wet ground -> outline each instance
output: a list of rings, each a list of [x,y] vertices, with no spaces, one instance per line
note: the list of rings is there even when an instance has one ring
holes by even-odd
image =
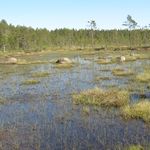
[[[4,98],[5,104],[0,105],[0,150],[12,150],[16,149],[27,150],[36,150],[40,149],[44,150],[55,149],[68,149],[66,150],[75,149],[99,149],[103,150],[110,149],[108,150],[121,149],[126,146],[136,144],[142,145],[145,149],[149,149],[150,137],[150,126],[146,124],[141,120],[132,120],[126,121],[121,118],[118,110],[114,108],[111,109],[97,108],[90,107],[90,111],[89,115],[84,114],[82,110],[83,105],[74,105],[71,98],[72,93],[95,87],[99,87],[104,89],[113,88],[127,89],[127,90],[131,91],[130,102],[133,103],[142,98],[150,99],[150,92],[148,86],[149,83],[145,83],[135,82],[135,75],[141,73],[145,68],[150,66],[150,59],[142,59],[129,62],[110,64],[97,64],[96,61],[99,57],[106,54],[100,52],[96,52],[91,54],[87,54],[80,52],[52,52],[45,54],[19,57],[20,59],[24,59],[28,61],[38,60],[45,61],[53,61],[60,57],[68,57],[74,61],[75,63],[74,67],[64,69],[56,68],[54,63],[23,65],[0,65],[0,97]],[[134,73],[134,75],[122,77],[113,75],[112,70],[119,67],[126,69],[131,69]],[[41,82],[39,84],[27,85],[21,84],[28,79],[33,79]],[[45,77],[32,77],[32,74],[38,72],[48,72],[49,75]]]

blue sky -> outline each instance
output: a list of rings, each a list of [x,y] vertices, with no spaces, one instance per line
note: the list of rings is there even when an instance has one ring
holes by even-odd
[[[77,28],[75,29],[83,28],[87,28],[87,21],[92,19],[95,20],[99,29],[107,29],[122,28],[122,24],[126,19],[127,15],[129,14],[142,26],[150,24],[150,0],[0,0],[0,20],[5,19],[9,23],[22,25],[42,28],[48,28],[49,30],[59,28]]]

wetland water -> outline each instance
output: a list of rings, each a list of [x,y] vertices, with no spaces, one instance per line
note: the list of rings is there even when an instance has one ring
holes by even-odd
[[[18,58],[25,59],[28,61],[36,60],[47,61],[56,60],[60,57],[67,57],[73,60],[75,63],[74,67],[64,69],[55,67],[54,63],[35,64],[25,65],[0,65],[0,97],[4,98],[5,104],[0,104],[0,149],[9,150],[19,149],[24,150],[36,150],[40,149],[44,150],[57,149],[55,150],[68,149],[66,150],[75,149],[98,149],[103,150],[110,149],[108,150],[121,149],[126,146],[137,144],[141,145],[147,149],[149,148],[150,138],[150,126],[139,120],[132,120],[126,121],[122,119],[119,113],[119,110],[114,108],[109,109],[103,108],[97,108],[95,112],[95,107],[89,106],[90,110],[89,115],[84,114],[82,110],[83,106],[73,104],[72,99],[72,93],[95,87],[99,87],[104,89],[113,88],[127,89],[131,91],[130,102],[133,103],[140,99],[140,94],[144,93],[147,99],[149,99],[149,88],[147,88],[147,83],[134,82],[135,75],[127,76],[116,76],[112,74],[112,69],[120,67],[126,69],[131,69],[136,74],[141,73],[145,68],[150,66],[150,59],[141,59],[134,61],[121,63],[105,64],[97,64],[96,59],[98,59],[100,52],[96,52],[95,54],[86,54],[81,52],[75,53],[77,52],[52,52],[50,53],[33,56],[24,56]],[[23,82],[30,79],[38,80],[39,84],[24,85]],[[39,72],[46,72],[50,74],[44,77],[34,77],[33,74]]]

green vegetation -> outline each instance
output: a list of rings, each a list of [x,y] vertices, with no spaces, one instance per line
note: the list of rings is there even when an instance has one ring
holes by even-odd
[[[150,123],[150,102],[148,101],[145,100],[141,101],[137,103],[130,106],[129,105],[124,107],[123,109],[122,107],[122,115],[124,119],[141,119],[146,122],[149,123]]]
[[[130,147],[123,149],[126,150],[144,150],[144,148],[140,145],[133,145],[129,146]]]
[[[136,61],[138,59],[149,59],[150,57],[148,53],[143,54],[141,53],[142,54],[137,54],[129,55],[125,55],[126,59],[126,61]]]
[[[143,54],[137,54],[135,55],[136,59],[150,59],[150,55],[147,53]]]
[[[137,59],[137,57],[135,56],[126,55],[128,56],[124,56],[126,57],[126,61],[136,61]]]
[[[39,84],[40,82],[40,81],[32,79],[28,79],[30,80],[27,80],[21,83],[24,85],[30,85]]]
[[[91,48],[91,38],[92,40],[92,47],[93,49],[97,50],[106,49],[112,49],[116,50],[121,49],[130,49],[132,44],[132,48],[136,48],[137,49],[142,48],[147,49],[145,48],[149,48],[150,38],[150,30],[148,29],[141,29],[123,30],[99,30],[95,29],[96,25],[93,21],[89,22],[92,28],[90,29],[82,29],[78,30],[72,29],[72,30],[64,28],[65,29],[58,29],[51,31],[50,31],[46,29],[34,29],[30,27],[20,26],[14,26],[10,24],[8,24],[5,20],[1,20],[0,23],[0,51],[6,52],[9,51],[24,51],[29,52],[45,50],[50,49],[79,49],[79,50]],[[130,39],[129,37],[130,34]]]
[[[89,21],[90,29],[82,29],[78,30],[72,29],[58,29],[51,31],[44,29],[34,29],[30,27],[8,25],[4,20],[0,21],[0,57],[0,62],[14,55],[17,60],[17,65],[0,65],[1,76],[0,79],[0,94],[8,99],[0,98],[0,106],[2,109],[2,123],[1,127],[6,135],[1,134],[0,138],[2,145],[0,141],[0,149],[19,149],[23,146],[27,149],[41,149],[41,144],[45,144],[45,149],[52,149],[56,147],[69,149],[72,145],[68,145],[68,137],[72,137],[72,141],[74,149],[79,149],[86,144],[85,149],[94,149],[100,144],[105,149],[114,149],[115,143],[123,149],[126,143],[127,150],[139,150],[144,148],[139,145],[128,145],[138,143],[145,146],[148,139],[148,126],[143,126],[140,121],[150,123],[150,102],[145,100],[134,104],[129,103],[130,96],[135,103],[137,97],[146,97],[150,87],[150,73],[145,67],[149,65],[148,60],[142,60],[135,62],[127,62],[130,61],[135,61],[138,59],[145,59],[150,58],[149,51],[143,49],[150,49],[150,29],[134,29],[136,22],[129,15],[125,24],[129,28],[125,30],[97,30],[95,21]],[[56,63],[55,59],[61,57],[67,57],[73,60],[69,63]],[[95,88],[86,90],[72,94],[72,99],[70,99],[70,92],[88,88],[96,85],[100,86],[106,89]],[[132,125],[120,119],[121,117],[125,119],[135,119]],[[7,114],[8,107],[4,108],[1,107],[14,101],[15,105],[10,106]],[[50,133],[53,133],[55,141],[50,141]],[[56,52],[47,53],[49,49],[56,50],[60,50]],[[126,57],[124,62],[120,60],[121,56]],[[135,74],[142,70],[147,70],[140,74]],[[78,131],[72,136],[72,130]],[[134,53],[130,54],[131,49],[135,49]],[[33,64],[47,64],[45,65],[31,65]],[[49,77],[56,79],[49,81]],[[22,120],[18,125],[18,118]],[[75,121],[77,124],[70,127]],[[72,105],[71,100],[77,105]],[[34,122],[30,120],[34,116]],[[137,137],[143,133],[143,137]],[[67,137],[63,138],[64,132]],[[41,55],[44,50],[45,55]],[[130,95],[131,90],[134,95]],[[95,141],[93,146],[93,136]],[[76,49],[75,52],[70,50]],[[2,147],[4,145],[9,148]],[[17,87],[20,83],[20,88]],[[134,130],[132,130],[135,124]]]
[[[111,64],[113,62],[110,60],[105,59],[101,59],[96,62],[99,64]]]
[[[91,89],[84,91],[83,91],[79,93],[73,94],[73,102],[76,104],[93,105],[109,107],[120,107],[125,105],[128,104],[129,98],[129,93],[126,91],[122,91],[114,89],[108,90],[104,90],[97,88],[93,88],[95,89]]]
[[[137,23],[133,18],[132,20],[132,16],[128,15],[127,18],[127,19],[123,24],[123,26],[127,26],[129,29],[129,35],[128,33],[129,37],[130,49],[131,47],[131,37],[132,39],[131,34],[131,30],[135,29],[136,25],[137,27]]]
[[[112,70],[113,75],[118,76],[129,76],[135,74],[130,70],[125,70],[120,68],[116,68]]]
[[[90,113],[90,108],[87,106],[83,106],[82,110],[84,114],[85,113],[87,115],[91,114]]]
[[[136,80],[142,82],[150,82],[150,71],[149,70],[145,70],[144,73],[142,73],[136,76]]]
[[[46,77],[50,75],[49,72],[36,72],[31,75],[33,77]]]

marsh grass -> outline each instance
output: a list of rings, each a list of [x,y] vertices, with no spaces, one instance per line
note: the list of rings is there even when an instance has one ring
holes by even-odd
[[[145,54],[135,54],[136,59],[149,59],[150,57],[150,55],[147,53],[143,53]]]
[[[110,59],[106,59],[108,58],[102,59],[97,60],[97,63],[100,64],[108,64],[121,63],[120,56],[118,59],[118,56],[114,56]],[[124,61],[127,62],[131,61],[135,61],[138,59],[134,56],[125,55],[126,60]]]
[[[17,62],[18,65],[25,65],[30,63],[28,62],[27,61],[23,59],[19,59]]]
[[[39,84],[41,82],[39,80],[30,79],[28,80],[24,81],[23,80],[22,85],[32,85]]]
[[[150,123],[150,101],[144,100],[142,101],[141,101],[137,103],[130,106],[128,105],[122,108],[122,113],[121,113],[124,119],[128,120],[129,119],[141,119],[147,123]]]
[[[56,64],[55,63],[54,68],[63,69],[68,69],[74,67],[74,65],[70,63],[65,63],[63,64]]]
[[[40,61],[32,61],[28,63],[30,64],[47,64],[51,62],[47,61],[42,61],[38,60]]]
[[[150,57],[149,55],[145,53],[146,54],[137,54],[137,53],[133,55],[125,55],[126,61],[126,62],[131,61],[135,61],[141,59],[149,59]]]
[[[135,74],[130,70],[125,70],[120,68],[116,68],[112,70],[112,74],[116,76],[129,76]]]
[[[46,77],[50,75],[50,73],[48,72],[36,72],[31,75],[33,77]]]
[[[145,85],[140,83],[134,83],[135,81],[132,83],[130,81],[126,88],[127,90],[131,92],[135,92],[135,91],[139,93],[145,93]]]
[[[100,71],[108,72],[112,70],[110,69],[105,69],[107,68],[103,69],[100,69]]]
[[[139,74],[136,76],[136,80],[142,82],[150,82],[150,71],[149,70],[145,70],[143,73]]]
[[[39,61],[41,60],[35,61],[28,61],[21,59],[23,60],[18,60],[17,64],[20,65],[25,65],[38,64],[46,64],[51,62],[48,61]]]
[[[131,61],[136,61],[137,59],[137,57],[135,56],[126,55],[125,58],[127,59],[125,60],[126,62]]]
[[[144,150],[144,148],[140,145],[132,145],[126,148],[123,149],[125,150]]]
[[[84,114],[89,115],[90,113],[90,108],[87,106],[83,106],[82,110]]]
[[[0,97],[0,105],[2,105],[6,103],[6,100],[5,99]]]
[[[94,80],[95,81],[108,80],[110,80],[110,77],[95,77]]]
[[[113,62],[111,60],[107,59],[101,59],[96,61],[98,62],[96,63],[101,64],[112,64]]]
[[[79,93],[73,94],[73,101],[75,104],[92,105],[98,106],[111,107],[120,107],[125,105],[128,104],[129,98],[129,93],[126,91],[122,91],[115,89],[107,90],[103,90],[99,88],[96,87],[96,88],[83,91]]]

